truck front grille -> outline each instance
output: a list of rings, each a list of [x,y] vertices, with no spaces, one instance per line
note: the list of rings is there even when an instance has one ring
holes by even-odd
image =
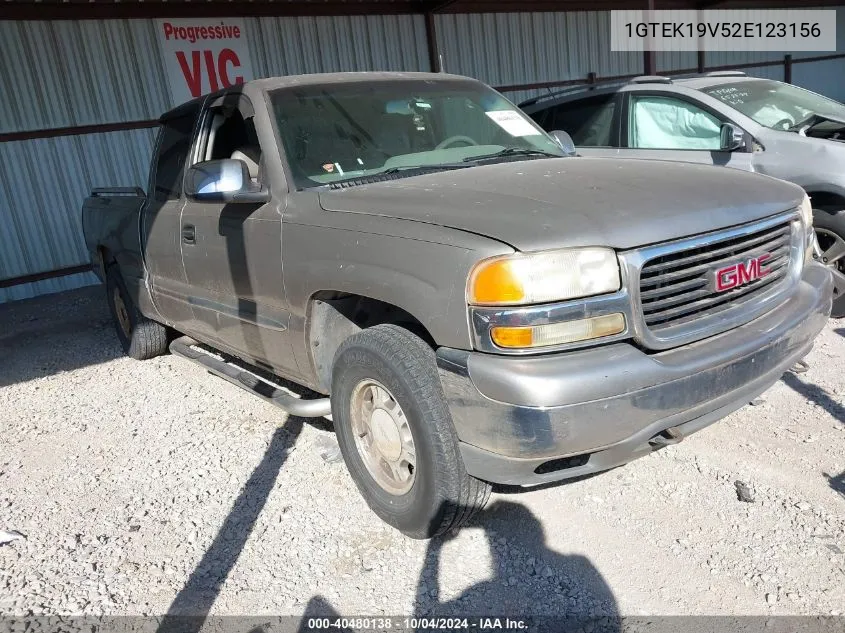
[[[751,321],[780,305],[799,282],[804,258],[804,231],[796,209],[766,219],[739,226],[619,253],[620,260],[633,303],[632,329],[635,338],[645,349],[662,350],[683,345],[733,329]]]
[[[640,273],[640,302],[645,325],[653,332],[658,333],[662,330],[711,315],[742,302],[750,301],[785,278],[789,269],[791,245],[791,226],[788,221],[756,232],[690,249],[663,255],[645,262]],[[728,268],[723,277],[728,285],[735,283],[737,275],[755,274],[755,264],[749,263],[763,255],[769,255],[763,264],[764,275],[723,291],[716,290],[716,272]]]

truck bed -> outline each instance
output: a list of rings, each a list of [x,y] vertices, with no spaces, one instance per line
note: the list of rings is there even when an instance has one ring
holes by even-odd
[[[119,263],[125,276],[139,279],[143,278],[143,260],[141,253],[139,222],[139,215],[147,196],[140,187],[108,187],[93,189],[90,196],[84,200],[82,211],[82,222],[84,238],[96,274],[103,280],[104,274],[102,255]]]

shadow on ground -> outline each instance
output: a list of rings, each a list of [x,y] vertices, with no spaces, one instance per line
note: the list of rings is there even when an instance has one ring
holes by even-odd
[[[792,373],[786,373],[782,378],[783,382],[800,395],[812,402],[821,406],[841,424],[845,424],[845,407],[832,397],[822,388],[817,385],[805,383]],[[845,499],[845,472],[835,476],[828,473],[822,473],[831,488]],[[836,332],[845,335],[845,330],[841,329]]]
[[[829,486],[836,492],[844,498],[845,498],[845,470],[843,472],[835,476],[833,476],[827,473],[822,473],[828,482]]]
[[[212,543],[171,604],[158,630],[164,632],[196,633],[201,629],[228,576],[238,559],[274,486],[279,473],[302,430],[305,419],[290,416],[283,426],[275,430],[265,454],[241,490],[225,520]]]
[[[810,401],[822,407],[840,423],[845,424],[845,407],[832,397],[822,388],[816,385],[804,382],[793,373],[787,372],[782,376],[782,381],[800,395],[806,398]]]
[[[458,595],[447,599],[441,593],[441,566],[444,560],[444,546],[457,535],[454,533],[429,541],[420,575],[417,581],[414,617],[423,621],[408,630],[434,630],[424,622],[426,618],[475,618],[470,624],[478,618],[500,618],[500,628],[507,629],[506,619],[529,621],[527,630],[545,632],[583,629],[588,631],[608,633],[620,631],[620,616],[617,604],[609,585],[588,558],[578,555],[563,555],[548,548],[540,521],[525,506],[507,501],[498,501],[475,518],[467,527],[482,527],[491,554],[492,566],[490,578],[473,585]],[[335,617],[340,614],[321,596],[314,596],[306,607],[299,633],[307,630],[307,617]],[[534,564],[525,563],[533,558]]]
[[[492,567],[489,578],[448,599],[441,594],[441,570],[445,555],[444,545],[456,537],[454,533],[429,541],[422,568],[416,583],[414,617],[530,616],[541,619],[531,624],[531,631],[560,630],[562,616],[575,627],[588,622],[587,631],[617,631],[619,613],[613,593],[600,573],[587,558],[577,555],[563,555],[548,548],[541,523],[526,506],[501,499],[476,516],[467,527],[482,528],[491,555]],[[158,633],[199,633],[226,581],[242,552],[291,449],[302,431],[305,419],[290,417],[284,426],[276,430],[265,454],[242,489],[211,545],[171,604],[158,629]],[[337,610],[322,596],[316,595],[307,603],[299,625],[306,631],[308,618],[338,616]],[[346,616],[364,616],[368,614],[342,614]],[[555,618],[544,622],[542,617]]]
[[[0,358],[4,359],[0,367],[0,387],[6,386],[106,362],[124,355],[114,331],[103,287],[99,285],[76,290],[0,305]]]
[[[444,599],[441,593],[440,569],[444,554],[443,546],[457,535],[453,534],[429,542],[421,574],[417,585],[416,610],[418,615],[458,616],[523,615],[587,618],[617,615],[616,601],[610,588],[600,573],[586,557],[578,555],[563,555],[547,547],[544,530],[539,520],[529,509],[521,504],[500,500],[478,515],[468,527],[482,528],[491,554],[492,563],[491,578],[474,585],[452,599]]]

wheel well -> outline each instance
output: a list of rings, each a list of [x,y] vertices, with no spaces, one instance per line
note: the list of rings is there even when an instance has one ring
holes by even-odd
[[[97,247],[97,252],[99,259],[99,266],[104,280],[105,278],[107,267],[114,263],[116,261],[107,247],[101,245]]]
[[[408,312],[394,305],[364,296],[328,291],[314,294],[309,302],[308,325],[308,335],[309,349],[320,386],[328,393],[330,389],[332,365],[336,351],[346,338],[366,328],[382,324],[393,324],[398,325],[414,333],[434,349],[436,345],[434,339],[421,322]]]
[[[845,197],[836,193],[826,192],[813,192],[807,191],[808,194],[811,199],[812,205],[814,209],[819,209],[832,212],[845,209]]]

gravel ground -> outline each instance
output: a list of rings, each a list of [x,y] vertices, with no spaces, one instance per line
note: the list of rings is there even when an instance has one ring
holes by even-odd
[[[121,356],[100,287],[0,306],[0,530],[17,530],[26,536],[0,547],[0,614],[161,614],[165,613],[280,614],[327,611],[348,615],[449,613],[618,614],[836,614],[845,608],[845,379],[845,321],[831,321],[809,357],[809,372],[785,377],[755,406],[749,406],[681,443],[609,473],[528,492],[495,492],[488,509],[458,535],[429,543],[413,541],[386,527],[366,507],[341,463],[323,459],[333,439],[328,424],[291,418],[184,360],[169,356],[141,363]]]

